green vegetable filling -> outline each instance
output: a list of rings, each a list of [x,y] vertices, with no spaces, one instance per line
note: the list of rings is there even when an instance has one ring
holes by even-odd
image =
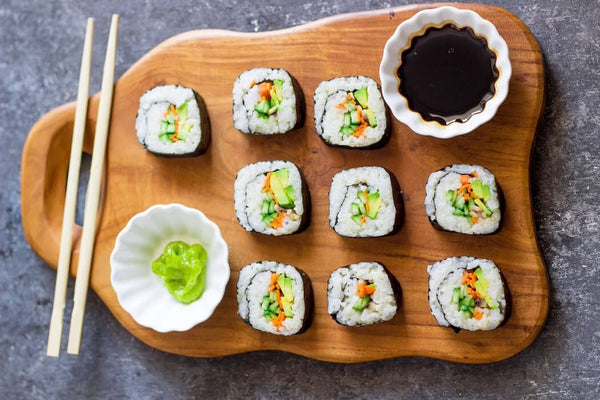
[[[367,217],[372,220],[376,219],[377,216],[382,204],[382,200],[379,191],[372,192],[368,189],[357,192],[358,202],[354,202],[350,204],[351,209],[352,219],[356,224],[363,225],[366,221]]]
[[[268,295],[263,296],[261,303],[261,308],[263,311],[263,316],[274,323],[280,324],[285,318],[293,318],[292,306],[294,302],[294,298],[292,290],[292,278],[287,276],[283,273],[279,274],[272,274],[272,280],[276,281],[270,286]]]
[[[345,110],[343,121],[340,131],[343,137],[355,136],[360,137],[366,126],[377,127],[377,122],[375,114],[368,106],[368,96],[367,87],[364,87],[353,92],[352,94],[348,93],[347,99],[337,107]]]
[[[269,119],[272,115],[276,114],[280,107],[283,100],[283,80],[276,79],[272,81],[265,81],[259,84],[258,88],[261,98],[254,108],[260,118]]]
[[[174,104],[170,104],[161,121],[161,126],[159,134],[159,139],[165,143],[171,143],[186,139],[192,128],[191,124],[187,123],[188,109],[188,101],[175,108]]]
[[[203,247],[198,244],[189,245],[180,241],[175,241],[168,244],[161,255],[152,263],[152,272],[161,277],[167,289],[176,300],[184,304],[189,304],[199,299],[205,290],[207,254]]]
[[[457,306],[458,311],[464,312],[467,318],[472,318],[481,319],[482,315],[481,311],[477,311],[475,307],[483,308],[482,303],[476,300],[483,299],[487,308],[492,309],[496,309],[500,306],[496,301],[491,298],[487,292],[489,284],[480,266],[474,271],[467,271],[464,276],[460,287],[454,288],[452,293],[451,302]]]
[[[454,190],[447,190],[446,197],[447,202],[451,204],[453,208],[453,215],[466,218],[471,225],[477,223],[479,217],[489,217],[493,215],[493,211],[490,210],[487,204],[491,197],[489,185],[483,184],[481,180],[472,180],[474,181],[463,184],[460,189]],[[462,176],[467,178],[467,175]]]
[[[364,310],[370,301],[371,299],[369,295],[365,295],[356,302],[352,307],[355,311],[359,311],[359,312]]]
[[[263,223],[277,229],[280,225],[275,223],[281,212],[277,210],[277,206],[281,209],[293,209],[295,206],[296,195],[293,186],[289,184],[289,168],[283,168],[267,174],[263,190],[265,194],[261,207],[261,215]]]
[[[362,281],[357,284],[357,294],[359,299],[352,307],[355,311],[362,312],[368,305],[372,299],[371,296],[376,290],[376,285],[373,283],[368,284],[368,283]]]

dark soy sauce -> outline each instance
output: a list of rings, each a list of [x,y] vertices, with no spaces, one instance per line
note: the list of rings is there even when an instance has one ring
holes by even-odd
[[[397,72],[400,82],[399,92],[408,100],[409,108],[418,113],[427,121],[435,121],[445,125],[455,121],[465,122],[474,114],[482,111],[486,102],[495,94],[495,83],[499,74],[495,64],[497,56],[488,48],[486,39],[478,36],[469,28],[459,28],[451,23],[440,28],[434,27],[427,29],[423,35],[413,38],[411,46],[401,53],[401,64]]]

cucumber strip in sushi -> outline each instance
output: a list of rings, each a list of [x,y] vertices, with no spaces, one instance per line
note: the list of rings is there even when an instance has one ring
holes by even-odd
[[[334,231],[340,235],[350,237],[376,237],[390,235],[398,231],[403,220],[404,213],[401,190],[395,177],[388,171],[381,167],[361,167],[341,171],[333,177],[329,195],[329,222]]]
[[[502,192],[493,174],[485,168],[475,165],[452,165],[435,172],[429,176],[426,186],[425,209],[431,223],[436,229],[467,234],[489,234],[497,232],[500,228],[501,218],[504,202]]]
[[[210,138],[210,125],[205,105],[201,97],[192,89],[177,85],[156,86],[148,91],[141,97],[136,122],[137,137],[142,146],[156,155],[168,157],[183,157],[196,156],[202,154],[208,146]]]
[[[392,274],[381,264],[377,262],[361,262],[339,268],[332,273],[328,281],[327,288],[328,312],[337,323],[347,326],[366,326],[391,320],[396,314],[400,300],[400,286]]]
[[[290,265],[272,261],[259,261],[246,266],[240,271],[237,286],[238,314],[245,322],[255,329],[273,334],[286,336],[302,333],[309,327],[312,318],[313,300],[312,286],[308,277],[303,271]]]
[[[389,127],[386,107],[377,84],[373,79],[365,76],[358,76],[354,77],[341,77],[321,82],[314,93],[314,117],[317,134],[329,145],[353,148],[371,148],[383,146],[389,137]]]
[[[248,231],[252,231],[263,234],[276,236],[293,234],[301,231],[308,225],[310,210],[310,202],[308,190],[298,168],[291,162],[277,160],[279,161],[265,161],[247,165],[238,172],[234,185],[234,203],[236,216],[241,226]]]
[[[304,119],[304,98],[298,82],[286,71],[282,69],[256,68],[243,72],[236,80],[233,87],[233,120],[235,128],[245,133],[262,135],[281,134],[302,126]]]
[[[429,275],[429,303],[432,314],[440,326],[450,326],[456,330],[464,329],[472,331],[481,330],[492,330],[504,324],[510,316],[511,303],[509,291],[502,273],[491,260],[468,257],[453,257],[435,263],[427,268]]]

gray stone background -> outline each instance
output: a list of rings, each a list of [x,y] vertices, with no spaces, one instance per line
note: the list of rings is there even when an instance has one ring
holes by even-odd
[[[2,116],[0,169],[0,399],[91,398],[386,398],[600,398],[600,321],[599,236],[600,100],[598,77],[600,66],[600,1],[524,0],[482,1],[509,9],[527,24],[542,47],[546,65],[547,103],[533,155],[533,196],[539,241],[551,280],[551,308],[548,322],[538,339],[523,352],[507,360],[489,365],[469,366],[422,358],[403,358],[352,365],[330,364],[280,352],[260,352],[213,359],[193,359],[167,354],[146,346],[124,330],[92,291],[88,296],[82,354],[76,357],[66,355],[66,334],[63,341],[63,353],[59,359],[46,358],[45,349],[56,274],[30,250],[22,232],[20,210],[20,158],[27,132],[42,115],[61,104],[75,100],[86,18],[93,15],[96,21],[91,93],[98,92],[111,13],[121,14],[116,75],[117,79],[138,59],[166,38],[192,29],[217,28],[251,32],[286,28],[336,14],[401,5],[409,2],[334,0],[302,2],[291,0],[222,2],[201,0],[136,2],[76,0],[34,1],[4,0],[0,1],[0,111]],[[72,296],[72,280],[67,295]]]

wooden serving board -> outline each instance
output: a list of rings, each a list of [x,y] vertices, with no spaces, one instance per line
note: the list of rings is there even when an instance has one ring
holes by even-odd
[[[464,5],[494,23],[508,44],[513,70],[509,94],[493,120],[467,135],[448,140],[419,136],[393,119],[391,141],[379,150],[353,150],[328,147],[315,133],[312,95],[320,81],[344,75],[368,75],[379,81],[378,71],[384,45],[400,23],[427,6],[422,5],[336,16],[286,30],[262,33],[241,33],[215,30],[195,31],[178,35],[157,46],[128,70],[116,84],[108,144],[105,177],[90,285],[124,327],[143,342],[162,351],[196,357],[212,357],[259,350],[280,350],[326,361],[357,362],[403,356],[424,356],[466,363],[487,363],[507,358],[526,348],[538,336],[547,318],[549,291],[547,273],[536,240],[530,189],[530,156],[544,101],[544,73],[541,50],[526,25],[504,9],[480,5]],[[231,278],[223,300],[209,320],[186,332],[162,334],[138,325],[120,306],[110,282],[110,256],[117,235],[131,217],[153,205],[176,202],[199,209],[218,224],[230,249]],[[49,112],[32,128],[24,149],[22,163],[22,209],[25,234],[33,250],[52,267],[57,264],[67,168],[75,106],[73,102]],[[493,259],[505,274],[513,299],[513,314],[506,325],[491,332],[456,332],[438,326],[430,313],[427,299],[428,285],[427,265],[439,260],[460,254]],[[295,162],[304,173],[312,198],[312,219],[307,231],[288,237],[271,237],[245,232],[234,216],[233,185],[236,172],[248,163],[279,158]],[[295,265],[310,274],[315,294],[314,321],[306,333],[292,337],[278,337],[250,329],[237,315],[235,288],[240,268],[256,260],[277,260]],[[501,232],[490,236],[474,237],[437,231],[430,226],[424,210],[424,186],[430,172],[453,163],[481,164],[494,172],[503,189],[507,203]],[[333,175],[345,167],[384,166],[394,173],[402,187],[406,216],[400,232],[388,238],[352,239],[338,236],[328,225],[328,192]],[[206,154],[192,159],[163,159],[146,152],[136,140],[135,121],[139,98],[147,89],[163,84],[179,84],[195,88],[206,102],[212,127],[212,140]],[[244,70],[260,66],[285,68],[300,81],[307,105],[305,127],[287,134],[270,137],[244,135],[233,128],[231,91],[234,80]],[[393,321],[363,329],[338,326],[327,313],[326,284],[330,273],[338,267],[363,260],[380,260],[391,270],[402,286],[402,303]],[[99,94],[91,98],[87,132],[93,132]],[[77,265],[80,228],[76,228],[73,266]],[[86,138],[86,151],[90,151],[91,137]]]

